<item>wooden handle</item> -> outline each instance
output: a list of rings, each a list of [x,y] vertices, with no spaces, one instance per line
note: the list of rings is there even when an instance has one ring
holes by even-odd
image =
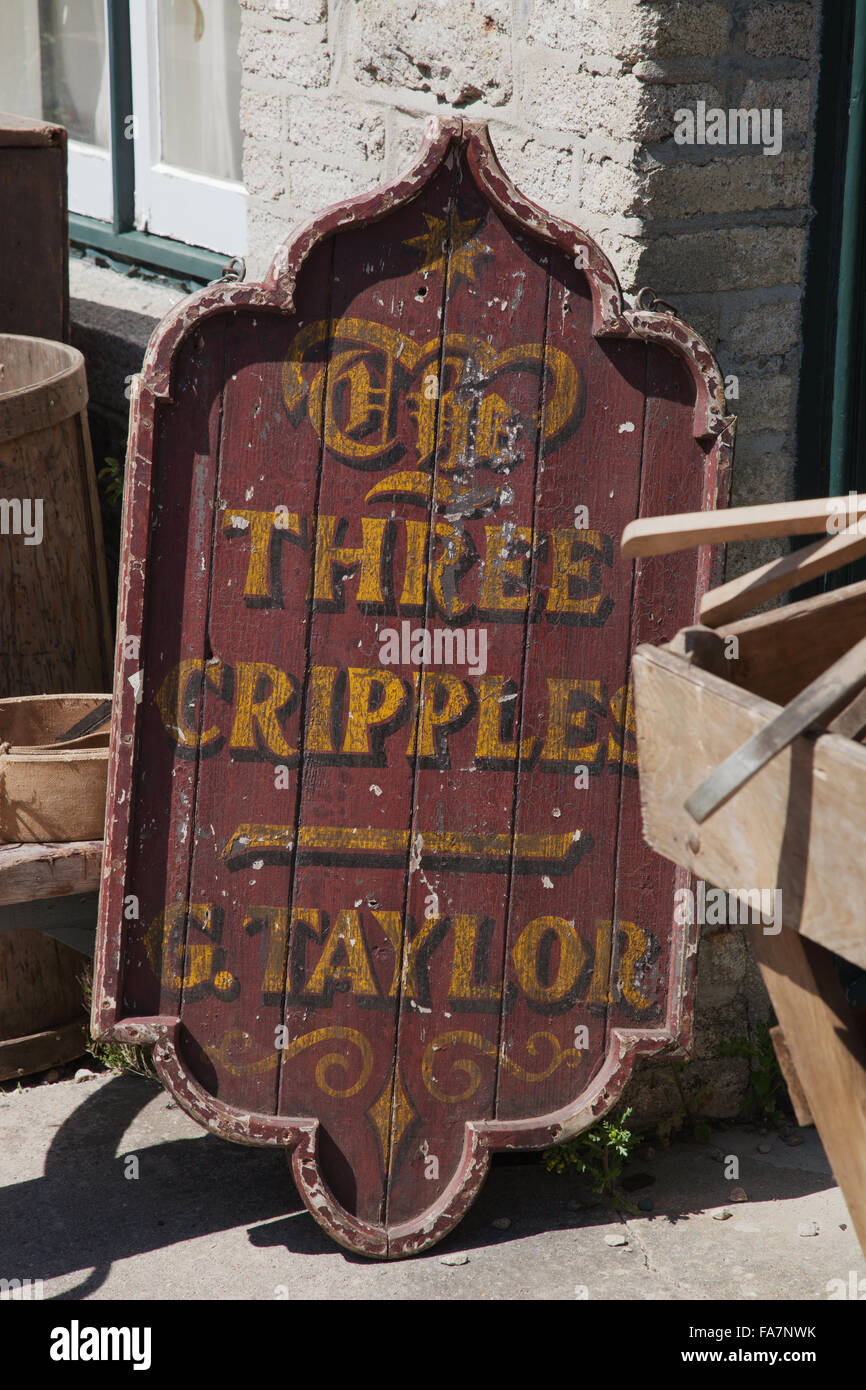
[[[642,518],[629,523],[624,530],[621,543],[622,555],[627,558],[673,553],[691,546],[760,538],[815,534],[823,531],[834,536],[866,514],[866,494],[852,494],[848,497],[822,498],[735,508],[718,511],[679,514],[663,517]]]
[[[753,570],[707,592],[700,602],[700,621],[704,626],[715,627],[738,618],[759,604],[844,564],[851,562],[866,553],[866,526],[862,531],[856,523],[838,535],[821,539]]]
[[[845,708],[866,685],[866,637],[864,637],[797,695],[793,700],[711,772],[686,800],[685,808],[697,823],[702,823],[737,792],[770,760],[814,724],[824,724]]]

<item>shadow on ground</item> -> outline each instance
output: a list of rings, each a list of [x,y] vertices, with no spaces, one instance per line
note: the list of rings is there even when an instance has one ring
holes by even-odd
[[[283,1152],[235,1145],[207,1134],[161,1141],[157,1111],[153,1124],[156,1141],[135,1151],[148,1156],[136,1181],[126,1179],[124,1137],[142,1110],[163,1093],[157,1084],[127,1074],[91,1090],[59,1126],[46,1154],[43,1176],[0,1188],[0,1268],[38,1269],[46,1281],[86,1268],[92,1271],[82,1283],[56,1297],[84,1299],[105,1283],[113,1262],[196,1238],[246,1226],[251,1244],[307,1255],[334,1254],[334,1245],[299,1202]],[[618,1218],[567,1178],[549,1173],[532,1155],[497,1157],[477,1202],[460,1226],[425,1259],[510,1242],[543,1232],[606,1224]],[[695,1144],[678,1144],[635,1166],[653,1173],[656,1181],[640,1195],[651,1194],[655,1209],[640,1215],[652,1225],[686,1221],[691,1214],[730,1203],[732,1183],[725,1180],[723,1163],[708,1161],[710,1150]],[[794,1198],[833,1187],[833,1178],[822,1160],[797,1167],[797,1150],[785,1152],[778,1142],[775,1163],[753,1161],[757,1135],[730,1137],[744,1152],[750,1202]],[[517,1229],[492,1229],[492,1220],[512,1218]],[[368,1264],[364,1259],[342,1251],[347,1263]]]

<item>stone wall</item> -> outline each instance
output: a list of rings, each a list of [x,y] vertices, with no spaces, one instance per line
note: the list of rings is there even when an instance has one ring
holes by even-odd
[[[642,3],[632,0],[288,0],[242,0],[244,175],[250,194],[250,274],[260,275],[286,229],[332,202],[394,176],[411,161],[429,113],[457,112],[488,121],[502,161],[517,184],[534,199],[587,227],[614,261],[627,292],[649,283],[702,332],[740,388],[731,404],[740,417],[734,499],[748,502],[790,492],[801,285],[808,216],[819,13],[816,1],[729,0],[725,3]],[[760,146],[683,145],[673,142],[674,112],[703,101],[712,106],[781,109],[784,145],[779,155],[765,156]]]
[[[413,160],[427,115],[452,112],[488,121],[501,160],[515,182],[532,198],[589,230],[612,259],[628,294],[648,283],[704,335],[731,381],[731,409],[740,417],[732,496],[740,503],[792,495],[797,373],[801,348],[800,310],[808,220],[820,10],[817,0],[711,0],[707,3],[645,3],[623,0],[242,0],[244,175],[249,191],[250,275],[260,275],[291,225],[335,201],[393,177]],[[747,1062],[719,1055],[723,1040],[750,1036],[767,1010],[766,996],[741,929],[707,932],[699,945],[695,1055],[679,1080],[711,1116],[736,1114],[747,1078]],[[708,108],[765,108],[782,112],[782,150],[767,156],[760,145],[677,144],[675,113],[704,101]],[[643,1065],[628,1092],[641,1123],[675,1114],[682,1098],[668,1063]],[[773,555],[773,542],[729,555],[729,575]]]

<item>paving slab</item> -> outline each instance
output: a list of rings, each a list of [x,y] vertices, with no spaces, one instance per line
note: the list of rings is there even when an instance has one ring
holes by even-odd
[[[815,1131],[798,1131],[795,1145],[741,1126],[718,1131],[709,1145],[675,1143],[629,1165],[655,1179],[630,1199],[652,1198],[653,1210],[635,1216],[596,1205],[574,1179],[549,1173],[528,1154],[496,1160],[473,1210],[441,1245],[407,1262],[375,1263],[343,1251],[322,1232],[297,1197],[283,1153],[232,1145],[203,1132],[152,1082],[134,1075],[103,1074],[85,1082],[68,1080],[0,1093],[0,1278],[42,1279],[45,1299],[228,1300],[363,1299],[548,1300],[823,1300],[858,1287],[866,1299],[866,1265]],[[731,1199],[735,1188],[745,1191],[746,1202]]]

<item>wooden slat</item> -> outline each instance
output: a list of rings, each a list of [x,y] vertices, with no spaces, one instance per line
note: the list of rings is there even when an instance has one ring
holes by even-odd
[[[712,628],[736,619],[758,605],[866,554],[866,536],[857,523],[839,534],[818,541],[758,567],[708,592],[700,602],[700,617],[703,624]]]
[[[771,1002],[783,1030],[796,1071],[860,1243],[866,1254],[866,1047],[861,1023],[846,1001],[829,951],[785,928],[776,936],[768,936],[758,928],[750,930],[750,937]]]
[[[625,558],[666,554],[698,545],[762,538],[813,534],[828,530],[828,522],[833,516],[858,517],[866,513],[866,493],[855,497],[825,498],[733,508],[718,512],[697,512],[642,518],[630,523],[623,531],[621,549]]]
[[[45,844],[13,844],[0,846],[0,906],[36,900],[98,891],[102,858],[102,840]]]
[[[84,1054],[87,1040],[85,1021],[84,1018],[27,1036],[0,1040],[0,1082],[45,1070],[52,1066],[59,1066]]]

